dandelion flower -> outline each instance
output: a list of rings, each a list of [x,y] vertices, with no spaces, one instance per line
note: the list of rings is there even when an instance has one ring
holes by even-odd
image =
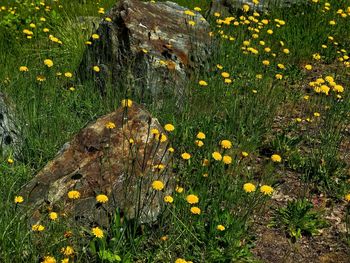
[[[65,71],[64,76],[68,78],[72,78],[73,76],[74,75],[70,72],[66,72]]]
[[[32,231],[39,232],[43,231],[45,228],[43,225],[39,224],[34,224],[32,227]]]
[[[217,225],[216,229],[220,231],[224,231],[225,229],[225,227],[224,226],[220,224],[221,225]]]
[[[131,107],[133,102],[131,101],[133,100],[127,99],[123,99],[121,103],[122,105],[122,107]]]
[[[68,198],[71,199],[79,199],[80,197],[80,192],[75,190],[71,190],[73,191],[69,191],[68,194]]]
[[[169,132],[171,132],[175,130],[175,129],[174,125],[170,124],[166,124],[164,127],[165,130]]]
[[[20,72],[25,72],[29,71],[29,70],[27,66],[20,66],[19,69]]]
[[[164,202],[169,203],[173,203],[173,197],[169,195],[168,195],[164,197]]]
[[[196,207],[191,207],[190,211],[191,211],[192,214],[196,214],[199,215],[201,212],[200,208]]]
[[[188,153],[186,152],[182,154],[181,153],[181,157],[185,160],[189,160],[191,157],[192,156]]]
[[[54,65],[53,61],[50,59],[45,59],[44,62],[45,65],[50,68],[51,67]]]
[[[232,145],[231,141],[227,140],[222,140],[220,144],[222,148],[226,149],[230,149],[232,146]]]
[[[13,164],[14,162],[14,160],[12,158],[8,158],[7,160],[8,164]]]
[[[184,190],[184,188],[179,186],[176,186],[175,192],[176,191],[178,193],[182,193]]]
[[[264,185],[260,187],[260,192],[264,194],[265,195],[270,195],[272,194],[274,190],[271,186],[265,185]]]
[[[24,198],[21,196],[15,196],[14,201],[16,204],[24,202]]]
[[[185,259],[181,258],[177,258],[175,261],[175,263],[187,263],[187,261]]]
[[[101,37],[97,34],[93,34],[92,37],[92,39],[96,40],[100,38]]]
[[[195,194],[191,194],[187,196],[186,199],[189,204],[195,204],[199,202],[199,200],[198,196],[194,195]]]
[[[199,83],[200,86],[207,86],[208,84],[206,81],[202,80],[200,80]]]
[[[61,253],[68,257],[69,256],[73,255],[74,254],[74,250],[73,247],[69,246],[65,246],[67,247],[63,247],[61,250]]]
[[[50,212],[49,215],[50,220],[54,221],[58,218],[58,214],[55,212]]]
[[[203,141],[199,140],[195,140],[195,144],[199,147],[202,147],[204,145]]]
[[[350,202],[350,193],[349,193],[344,196],[346,197],[344,197],[347,202]]]
[[[231,75],[230,74],[226,72],[222,72],[221,75],[223,78],[227,78]]]
[[[96,72],[100,72],[100,70],[99,66],[93,66],[93,70]]]
[[[45,256],[43,260],[43,261],[40,262],[42,263],[56,263],[57,262],[55,258],[51,256]]]
[[[95,237],[99,238],[103,238],[104,235],[103,230],[98,227],[94,227],[93,229],[92,227],[92,233]]]
[[[203,132],[199,132],[196,137],[201,140],[205,139],[206,137],[206,136]]]
[[[305,68],[307,70],[312,70],[312,65],[309,64],[305,65],[304,69]]]
[[[107,122],[109,123],[106,123],[105,127],[108,129],[113,129],[117,126],[112,122]]]
[[[214,152],[213,151],[212,156],[216,161],[221,161],[222,159],[222,155],[218,152]]]
[[[96,196],[96,201],[100,203],[105,203],[109,201],[107,200],[109,200],[107,196],[103,194],[100,194]]]
[[[277,154],[274,154],[271,156],[271,160],[274,162],[281,162],[282,160],[281,156]]]
[[[243,186],[243,190],[248,193],[254,192],[256,190],[256,186],[254,184],[250,183],[245,183]]]
[[[249,156],[248,152],[244,152],[244,151],[240,154],[244,157],[248,157]]]
[[[227,165],[232,163],[232,158],[229,156],[225,155],[225,157],[224,155],[222,160],[226,165],[227,163]]]
[[[164,186],[163,182],[159,180],[155,180],[154,182],[153,180],[152,187],[153,189],[159,191],[163,189],[164,187]]]

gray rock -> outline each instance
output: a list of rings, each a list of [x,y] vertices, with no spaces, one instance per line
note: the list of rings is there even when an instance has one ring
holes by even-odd
[[[19,126],[16,122],[14,111],[6,97],[3,93],[0,93],[0,145],[1,155],[5,157],[13,156],[18,158],[20,151],[20,142],[21,144]]]
[[[193,17],[184,13],[187,9],[171,2],[162,2],[154,3],[135,0],[122,0],[105,15],[113,21],[109,22],[104,20],[100,25],[96,33],[101,37],[97,40],[91,39],[92,45],[87,48],[80,66],[78,75],[83,80],[94,76],[95,85],[104,93],[106,84],[115,87],[119,83],[131,92],[131,96],[139,98],[144,102],[149,99],[153,101],[161,99],[166,95],[175,96],[179,105],[185,97],[185,88],[192,75],[198,70],[206,66],[211,47],[211,39],[208,34],[210,30],[208,22],[197,12]],[[92,70],[95,65],[99,66],[101,71],[97,73]],[[189,25],[188,21],[194,21],[195,25]]]
[[[174,188],[174,180],[169,163],[171,156],[168,150],[168,141],[160,141],[151,132],[153,128],[164,134],[164,130],[156,118],[152,118],[149,113],[134,103],[129,109],[121,108],[98,119],[77,133],[71,141],[65,145],[55,158],[51,161],[26,185],[22,188],[21,193],[25,201],[25,207],[28,207],[31,215],[31,223],[36,223],[48,217],[49,211],[54,211],[60,214],[65,213],[67,220],[86,227],[95,224],[107,227],[118,208],[127,219],[138,219],[140,223],[149,223],[155,221],[164,203],[163,199],[166,194],[170,194]],[[152,189],[153,180],[161,180],[165,186],[164,190],[159,192]],[[70,190],[78,190],[82,196],[75,200],[70,200],[67,195]],[[106,204],[101,204],[96,201],[97,194],[105,194],[109,200]],[[110,122],[114,123],[116,127],[110,130],[106,125]],[[165,165],[159,169],[159,164]]]

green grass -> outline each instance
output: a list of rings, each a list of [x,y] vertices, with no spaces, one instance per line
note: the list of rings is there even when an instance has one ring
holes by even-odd
[[[254,245],[254,233],[250,231],[253,217],[266,208],[269,197],[259,193],[259,188],[253,193],[244,193],[243,183],[275,185],[279,178],[276,174],[287,169],[300,175],[311,192],[324,193],[339,201],[350,190],[346,172],[350,165],[341,159],[340,144],[347,135],[345,129],[349,124],[349,67],[338,61],[340,56],[348,54],[350,47],[350,13],[345,19],[335,12],[340,8],[346,11],[347,1],[329,1],[331,9],[323,13],[324,2],[316,4],[312,3],[260,15],[257,19],[270,19],[269,24],[254,32],[249,27],[259,28],[257,24],[233,26],[234,21],[241,21],[238,14],[230,25],[216,25],[216,17],[209,17],[216,44],[210,63],[210,70],[193,76],[187,88],[188,97],[182,111],[177,110],[172,98],[160,98],[165,101],[160,109],[155,102],[146,107],[162,124],[173,123],[176,131],[168,136],[175,150],[173,169],[177,173],[178,184],[185,188],[185,193],[174,193],[174,205],[165,205],[157,225],[139,226],[133,222],[120,220],[119,213],[104,239],[81,239],[79,229],[75,228],[71,239],[62,238],[67,226],[63,223],[47,222],[46,230],[39,234],[31,233],[24,208],[13,203],[13,199],[23,185],[39,171],[76,132],[95,119],[116,109],[125,95],[126,86],[119,83],[114,87],[107,87],[106,97],[96,91],[91,80],[83,83],[78,82],[75,75],[70,79],[55,73],[76,72],[92,29],[92,24],[81,22],[81,16],[104,17],[97,12],[101,6],[107,10],[115,1],[52,1],[45,3],[53,8],[49,13],[42,6],[38,12],[34,6],[41,6],[37,0],[32,7],[27,0],[5,1],[0,4],[8,8],[17,7],[16,16],[6,10],[0,11],[0,89],[14,102],[25,141],[21,156],[12,164],[7,163],[8,156],[4,156],[0,166],[1,215],[0,220],[0,262],[37,262],[49,254],[62,260],[61,247],[69,245],[74,246],[76,262],[100,262],[98,253],[120,256],[123,262],[175,262],[177,257],[196,262],[256,262],[250,250]],[[344,86],[341,100],[333,92],[328,96],[314,92],[308,85],[311,80],[332,75],[336,82]],[[199,195],[201,215],[192,215],[184,198],[189,193]],[[211,155],[215,150],[233,157],[232,165],[227,165],[213,160]],[[178,0],[179,4],[192,8],[199,5],[206,14],[209,1],[199,0],[189,2]],[[26,39],[22,31],[29,28],[30,23],[36,23],[33,39]],[[258,50],[258,54],[245,53],[242,48],[244,40],[250,40],[250,46]],[[194,142],[199,131],[206,133],[203,147],[197,147]],[[223,151],[218,144],[225,138],[233,142],[233,148]],[[269,158],[274,153],[280,154],[283,160],[281,164],[272,163]],[[232,84],[223,83],[222,71],[230,73]],[[180,156],[184,151],[193,154],[189,162],[182,160]],[[42,64],[47,57],[54,61],[54,66],[49,69]],[[49,33],[62,41],[62,45],[48,41]],[[284,20],[286,24],[280,27],[276,26],[275,18]],[[208,87],[198,86],[198,80],[208,81]],[[41,82],[36,81],[37,75],[44,75],[47,81]],[[24,65],[29,68],[29,72],[19,72],[18,68]],[[311,72],[304,69],[305,64],[312,64],[314,68]],[[209,166],[201,166],[205,157],[211,161]],[[322,60],[312,59],[314,53],[321,54]],[[217,231],[217,225],[225,225],[225,231]],[[263,60],[269,60],[271,66],[263,66]],[[275,74],[283,74],[283,80],[276,79]],[[241,154],[244,150],[250,155],[244,159]],[[290,54],[282,53],[283,48],[289,48]],[[43,27],[50,28],[50,33],[42,32]],[[337,21],[335,26],[328,25],[331,20]],[[271,52],[264,52],[265,47],[271,47]],[[273,29],[273,34],[269,35],[266,29]],[[252,38],[253,32],[259,35],[257,39]],[[41,22],[39,17],[45,17],[47,22]],[[217,69],[217,64],[223,65],[223,70]],[[316,118],[313,112],[319,112],[321,116]],[[264,47],[258,42],[262,40],[266,41]],[[281,62],[286,69],[277,68]],[[91,237],[88,229],[82,232]],[[262,74],[262,79],[257,79],[256,74]],[[327,36],[334,36],[334,41],[329,40]],[[302,99],[309,94],[310,100]],[[130,97],[137,102],[140,98]]]

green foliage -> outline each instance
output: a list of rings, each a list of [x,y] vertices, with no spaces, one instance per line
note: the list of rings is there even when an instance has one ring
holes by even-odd
[[[278,227],[285,231],[289,237],[291,237],[294,241],[302,237],[302,235],[313,235],[317,234],[320,229],[324,228],[328,225],[326,220],[322,219],[322,215],[317,211],[313,210],[313,206],[311,202],[306,199],[301,199],[297,200],[289,201],[286,207],[279,208],[275,210],[273,218],[269,226]]]

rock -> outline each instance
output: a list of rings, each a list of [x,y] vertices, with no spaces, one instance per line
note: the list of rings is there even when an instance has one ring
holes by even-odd
[[[305,0],[260,0],[256,5],[253,0],[212,0],[211,4],[210,13],[212,14],[216,12],[220,13],[224,16],[228,16],[228,15],[233,13],[239,9],[241,9],[244,4],[245,4],[249,5],[251,9],[258,11],[264,11],[269,10],[273,8],[285,8],[290,7],[295,4],[300,4],[308,2]]]
[[[211,46],[211,39],[209,35],[210,28],[208,23],[199,13],[185,14],[187,9],[171,2],[160,2],[156,3],[133,0],[120,0],[106,15],[111,21],[102,20],[96,33],[100,39],[89,39],[93,43],[88,46],[78,71],[78,75],[83,81],[93,76],[95,84],[104,93],[106,85],[114,87],[120,84],[126,89],[130,89],[131,96],[139,98],[143,101],[157,101],[167,96],[176,96],[179,105],[185,97],[185,87],[191,76],[196,71],[206,66]],[[100,67],[100,72],[93,72],[93,66]],[[193,21],[195,25],[190,25],[188,21]]]
[[[17,124],[13,108],[9,103],[4,94],[0,92],[0,149],[3,157],[7,157],[11,156],[18,157],[20,152],[20,132],[18,126],[18,122]]]
[[[83,226],[94,224],[106,226],[110,223],[109,219],[115,212],[118,207],[122,214],[129,219],[134,219],[138,215],[139,222],[144,223],[154,222],[159,214],[164,195],[170,193],[173,188],[173,178],[166,166],[170,159],[170,154],[167,147],[168,143],[159,141],[158,137],[151,134],[152,129],[156,129],[161,133],[165,133],[157,119],[151,117],[149,113],[133,103],[131,108],[120,108],[116,111],[102,117],[81,130],[70,142],[65,145],[58,155],[43,168],[21,191],[27,206],[33,210],[32,223],[37,223],[40,219],[47,218],[48,210],[66,214],[68,219],[73,219]],[[165,190],[159,193],[152,189],[151,185],[154,180],[160,180],[166,185]],[[75,200],[69,199],[67,193],[72,190],[80,191],[81,197]],[[108,195],[108,202],[103,204],[96,202],[96,196],[100,194]],[[110,121],[117,126],[112,129],[105,127]],[[165,169],[154,168],[160,164],[165,164]]]

